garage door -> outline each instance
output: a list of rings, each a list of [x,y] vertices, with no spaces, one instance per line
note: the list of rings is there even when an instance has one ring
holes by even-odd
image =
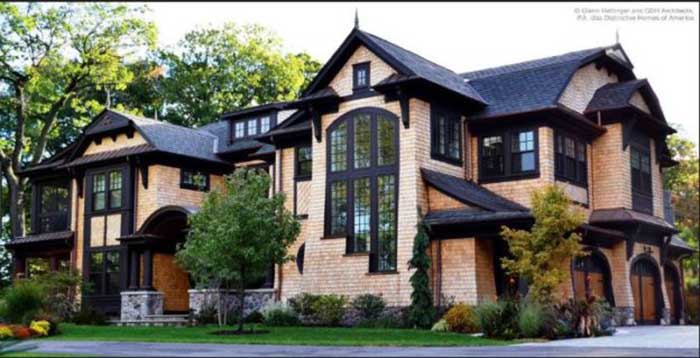
[[[635,319],[638,324],[658,324],[658,311],[657,313],[659,287],[658,286],[658,271],[654,263],[646,259],[641,259],[636,262],[632,268],[631,282],[635,304]]]

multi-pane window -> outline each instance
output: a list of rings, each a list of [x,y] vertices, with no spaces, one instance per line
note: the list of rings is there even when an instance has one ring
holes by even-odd
[[[121,169],[106,171],[105,172],[93,174],[92,179],[92,211],[99,211],[107,209],[118,209],[122,207],[123,193],[122,187],[123,183],[123,174]]]
[[[69,196],[68,183],[58,181],[40,184],[37,184],[38,196],[37,224],[36,231],[43,233],[64,230],[68,228],[68,218]]]
[[[558,180],[562,180],[583,186],[587,186],[587,156],[586,151],[587,143],[577,138],[563,133],[557,132],[555,135],[555,174]]]
[[[504,174],[503,138],[502,136],[490,136],[482,138],[482,147],[481,168],[482,176],[486,177],[499,176]]]
[[[194,170],[190,169],[181,169],[181,180],[180,187],[186,189],[190,189],[202,191],[207,191],[209,188],[209,175],[201,171]]]
[[[120,208],[122,205],[122,175],[121,171],[113,171],[109,173],[109,198],[110,208],[113,209]]]
[[[533,129],[512,129],[510,130],[505,130],[496,134],[489,134],[481,137],[479,149],[480,154],[479,167],[479,172],[480,180],[506,180],[514,178],[520,178],[527,175],[537,174],[538,167],[537,160],[537,132]]]
[[[369,84],[370,80],[369,78],[370,74],[369,69],[369,63],[360,63],[362,64],[357,64],[353,66],[353,89],[356,90],[366,89],[369,88]]]
[[[89,280],[91,284],[91,294],[98,295],[115,295],[120,293],[120,252],[113,250],[108,251],[101,251],[91,252],[89,259]]]
[[[104,210],[106,206],[106,174],[96,174],[93,178],[92,198],[93,206],[94,211]]]
[[[235,138],[241,138],[245,137],[245,122],[239,122],[235,123]]]
[[[257,119],[252,119],[247,121],[247,135],[249,136],[253,136],[257,135]]]
[[[512,173],[518,173],[527,172],[535,170],[534,133],[533,131],[524,131],[513,133],[511,142],[512,146],[511,150],[512,154]]]
[[[331,198],[330,213],[330,222],[329,235],[341,235],[347,233],[347,222],[348,200],[347,181],[336,181],[331,184],[330,193]]]
[[[328,214],[326,218],[326,234],[330,236],[342,236],[347,238],[346,251],[350,253],[370,252],[370,271],[396,271],[396,230],[397,184],[395,178],[398,150],[396,117],[383,111],[367,109],[346,115],[329,128],[328,137]]]
[[[335,128],[331,133],[330,138],[330,171],[333,172],[344,171],[347,167],[347,140],[348,132],[346,123],[342,123]]]
[[[633,209],[639,211],[651,214],[653,213],[653,197],[651,171],[651,165],[650,152],[648,148],[633,143],[630,147],[631,172],[632,190],[632,205]]]
[[[461,164],[462,134],[461,118],[459,114],[433,106],[431,114],[431,147],[432,157],[441,160],[447,161],[454,164]]]
[[[270,118],[269,116],[265,116],[260,119],[260,133],[266,133],[268,130],[269,132],[271,121],[270,123]]]
[[[307,179],[311,177],[312,171],[312,151],[311,146],[301,146],[296,148],[295,173],[296,179]]]

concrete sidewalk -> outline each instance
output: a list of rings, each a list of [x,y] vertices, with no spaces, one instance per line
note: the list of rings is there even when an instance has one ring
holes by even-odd
[[[184,357],[230,356],[327,356],[342,357],[353,356],[376,357],[416,356],[422,357],[471,356],[501,356],[516,357],[535,356],[540,357],[563,356],[671,356],[698,357],[698,326],[680,326],[678,327],[633,327],[621,328],[615,336],[609,337],[564,340],[551,342],[492,347],[339,347],[259,345],[206,344],[170,343],[105,342],[63,341],[45,341],[39,340],[23,343],[39,345],[33,352],[40,353],[57,353],[111,356]]]

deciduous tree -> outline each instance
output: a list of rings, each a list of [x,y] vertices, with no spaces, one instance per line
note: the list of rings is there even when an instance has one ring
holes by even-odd
[[[530,230],[520,230],[503,227],[500,235],[507,241],[513,258],[501,258],[502,266],[510,273],[526,279],[530,283],[528,295],[540,302],[547,303],[551,302],[554,289],[565,280],[569,272],[569,260],[583,254],[580,242],[582,237],[573,231],[584,222],[583,212],[573,208],[569,199],[563,189],[555,185],[549,185],[533,193],[531,198],[532,212],[534,219],[534,224]]]
[[[300,222],[284,207],[284,195],[279,193],[269,196],[270,178],[266,173],[256,170],[239,169],[226,178],[223,190],[214,190],[207,195],[200,211],[192,216],[190,222],[190,229],[187,240],[179,249],[176,255],[177,260],[195,279],[199,285],[220,289],[233,287],[237,290],[238,304],[238,332],[243,330],[245,290],[246,285],[259,279],[265,274],[272,264],[281,264],[293,258],[288,254],[288,248],[296,239],[300,230]],[[219,326],[226,322],[226,310],[223,304],[223,295],[219,294]]]

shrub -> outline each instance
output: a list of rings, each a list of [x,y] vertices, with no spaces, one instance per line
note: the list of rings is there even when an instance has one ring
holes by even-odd
[[[197,324],[201,325],[214,324],[218,323],[217,311],[217,307],[216,302],[205,302],[200,308],[200,309],[194,317]]]
[[[545,312],[539,304],[532,302],[528,302],[521,305],[517,318],[518,322],[518,326],[521,336],[525,338],[533,338],[540,337],[543,331],[545,320]]]
[[[0,340],[5,340],[14,338],[13,333],[11,328],[7,326],[0,326]]]
[[[279,303],[270,303],[264,307],[262,311],[263,323],[268,326],[299,326],[301,323],[295,311],[285,304]]]
[[[345,314],[346,310],[347,299],[343,296],[331,294],[329,295],[321,295],[318,300],[314,303],[312,308],[316,315],[320,324],[326,326],[336,326],[340,324]]]
[[[367,320],[378,319],[382,314],[386,306],[385,302],[381,296],[369,294],[363,294],[355,297],[351,303],[352,308],[357,311],[362,319]]]
[[[245,317],[244,322],[247,323],[261,323],[264,321],[264,317],[260,311],[253,311]]]
[[[29,338],[33,335],[31,329],[27,327],[21,326],[11,326],[12,333],[14,338],[20,340],[27,339]]]
[[[556,315],[569,327],[565,331],[571,335],[577,337],[585,337],[605,335],[610,335],[614,332],[614,328],[609,324],[612,320],[612,310],[605,300],[596,300],[593,296],[586,299],[576,299],[572,298],[567,301],[556,306]],[[553,338],[562,338],[560,335]]]
[[[76,270],[59,270],[61,271],[48,272],[40,275],[32,276],[30,280],[44,288],[46,300],[44,309],[50,314],[58,320],[69,321],[78,310],[79,305],[77,299],[77,293],[79,288],[82,293],[89,293],[91,289],[90,285],[84,282],[81,275]]]
[[[446,320],[444,319],[440,319],[439,321],[435,323],[431,329],[431,331],[436,332],[447,332],[449,331],[449,327]]]
[[[44,320],[39,320],[41,321],[32,321],[30,324],[29,328],[35,332],[40,336],[48,336],[49,334],[50,329],[51,325],[48,321]]]
[[[91,308],[87,306],[83,306],[80,311],[73,315],[72,321],[73,323],[83,325],[106,325],[107,321],[106,317],[102,313]]]
[[[33,318],[37,321],[46,321],[50,324],[48,334],[50,337],[59,333],[58,329],[60,320],[58,318],[51,314],[44,312],[41,313],[37,315]]]
[[[288,300],[289,306],[299,315],[303,317],[314,317],[317,313],[314,308],[314,307],[321,297],[320,295],[316,295],[307,293],[302,293],[293,297]]]
[[[480,327],[485,337],[505,339],[512,339],[518,337],[518,327],[516,318],[518,314],[518,306],[516,302],[509,299],[504,299],[497,302],[487,302],[477,306],[476,313]]]
[[[34,319],[35,315],[39,314],[43,307],[45,302],[45,293],[42,286],[32,281],[17,281],[14,285],[6,289],[4,293],[4,303],[0,311],[0,315],[10,323],[27,323]]]
[[[478,322],[473,308],[465,304],[457,304],[452,307],[445,315],[443,318],[446,321],[449,331],[461,333],[473,333],[478,331]]]

